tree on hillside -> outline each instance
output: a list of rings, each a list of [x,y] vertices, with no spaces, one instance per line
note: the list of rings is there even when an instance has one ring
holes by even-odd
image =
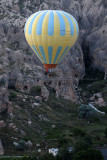
[[[84,104],[80,106],[78,112],[78,117],[82,119],[89,119],[94,117],[95,115],[96,117],[96,111],[88,105]]]

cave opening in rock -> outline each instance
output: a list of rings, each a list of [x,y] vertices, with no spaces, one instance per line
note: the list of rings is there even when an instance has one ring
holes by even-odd
[[[52,83],[52,81],[49,81],[48,85],[51,85]]]
[[[104,72],[101,70],[97,68],[93,67],[93,58],[90,53],[90,48],[89,44],[83,43],[82,46],[83,53],[83,57],[85,68],[85,74],[84,78],[95,79],[93,78],[102,79],[104,78]]]
[[[59,81],[58,86],[61,86],[61,82],[60,83]]]
[[[56,94],[56,92],[55,88],[52,88],[53,93]]]
[[[16,89],[14,85],[8,85],[8,89],[12,89],[15,90]]]
[[[8,114],[8,109],[6,108],[0,112],[1,117],[5,119],[7,118]]]
[[[24,86],[24,90],[28,90],[28,86]]]

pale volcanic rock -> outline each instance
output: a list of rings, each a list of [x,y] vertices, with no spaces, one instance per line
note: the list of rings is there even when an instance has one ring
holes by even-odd
[[[0,120],[0,128],[4,127],[5,125],[5,124],[4,120]]]
[[[25,143],[28,148],[34,147],[33,146],[33,145],[31,141],[29,139],[29,141]]]
[[[42,87],[41,88],[41,93],[42,97],[46,100],[48,100],[49,96],[49,92],[45,86],[44,86]]]
[[[36,97],[34,98],[40,102],[42,102],[42,97],[38,96],[34,96]]]
[[[101,106],[105,106],[106,105],[103,98],[98,98],[98,99],[95,103],[96,105]]]

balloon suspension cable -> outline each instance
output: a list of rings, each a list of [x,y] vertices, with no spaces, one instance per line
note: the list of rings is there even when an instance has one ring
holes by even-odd
[[[48,73],[48,68],[46,68],[46,72]]]

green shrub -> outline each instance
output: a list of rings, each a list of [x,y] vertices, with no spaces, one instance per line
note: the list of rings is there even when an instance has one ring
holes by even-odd
[[[55,160],[55,157],[51,154],[46,154],[39,159],[41,160]]]
[[[41,87],[39,86],[35,86],[30,89],[30,93],[32,96],[41,95]]]
[[[31,140],[31,138],[29,137],[24,137],[23,140],[27,142],[29,140]]]
[[[79,107],[78,113],[78,117],[82,119],[90,119],[96,116],[97,112],[92,108],[88,105],[84,105],[86,104],[82,105]]]
[[[96,114],[94,115],[91,117],[90,116],[89,122],[92,123],[99,122],[100,120],[100,116],[99,116]]]
[[[11,91],[9,96],[9,100],[12,101],[12,99],[16,98],[17,96],[17,94],[15,92]]]
[[[53,128],[55,129],[47,129],[46,132],[46,138],[49,139],[60,139],[62,136],[62,130],[57,128]]]
[[[28,156],[30,157],[25,156],[21,159],[24,160],[37,160],[37,158],[36,157]]]
[[[78,127],[76,127],[71,130],[75,136],[85,136],[85,131]]]
[[[78,152],[84,150],[88,150],[86,149],[90,148],[90,145],[83,140],[80,140],[76,142],[74,148],[75,152]]]
[[[67,139],[62,137],[62,138],[59,139],[59,147],[62,146],[67,145],[68,144],[68,140]]]
[[[74,160],[104,160],[103,156],[102,156],[101,152],[95,149],[92,149],[88,148],[90,149],[80,151],[75,153],[73,159]]]
[[[95,82],[90,86],[88,87],[89,91],[94,91],[96,94],[98,92],[107,85],[107,81],[106,80],[102,80],[100,81]]]
[[[66,146],[65,146],[61,148],[60,147],[58,154],[56,158],[56,160],[71,160],[71,155],[68,150]]]
[[[92,145],[92,136],[88,135],[87,134],[84,138],[84,140],[87,144]]]
[[[26,144],[25,146],[26,141],[22,140],[21,140],[17,143],[19,144],[16,148],[16,150],[24,151],[26,148]]]
[[[103,112],[107,113],[107,106],[101,106],[103,107],[99,107],[98,109]]]
[[[101,139],[99,135],[97,135],[93,138],[96,140],[100,141]]]

